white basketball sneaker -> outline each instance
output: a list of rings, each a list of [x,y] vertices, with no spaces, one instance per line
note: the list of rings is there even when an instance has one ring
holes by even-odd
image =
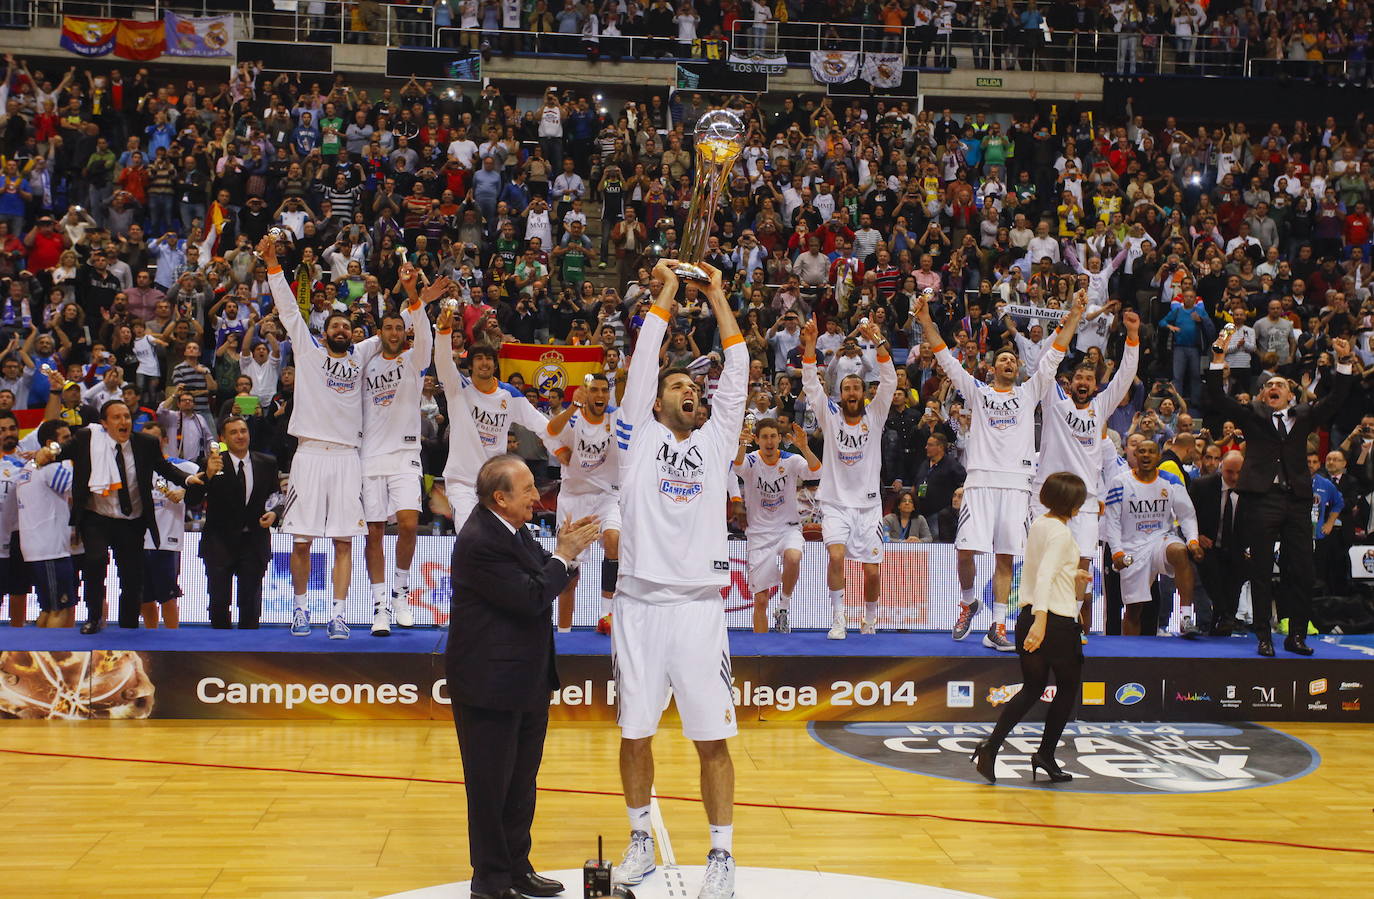
[[[831,640],[842,640],[846,639],[847,633],[847,620],[844,612],[835,612],[833,623],[827,634],[827,638]]]
[[[371,635],[375,637],[384,637],[390,635],[391,613],[388,602],[376,601],[374,605],[374,614],[371,626]]]
[[[414,626],[413,614],[411,609],[408,590],[397,590],[393,589],[391,595],[392,619],[397,627],[410,628]]]
[[[866,618],[861,620],[860,631],[860,635],[876,635],[876,621],[871,621]]]
[[[708,855],[707,863],[698,899],[732,899],[735,895],[735,861],[729,852],[719,849],[712,849]]]
[[[636,830],[631,832],[630,840],[620,864],[612,869],[612,883],[630,886],[637,885],[656,869],[656,854],[654,838],[647,832]]]

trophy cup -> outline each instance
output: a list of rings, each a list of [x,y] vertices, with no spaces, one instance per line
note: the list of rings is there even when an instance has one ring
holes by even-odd
[[[733,166],[744,146],[744,125],[740,115],[729,109],[710,110],[698,120],[695,129],[695,150],[697,161],[689,208],[679,246],[678,259],[672,270],[680,277],[708,283],[711,278],[699,264],[704,257],[716,210]]]

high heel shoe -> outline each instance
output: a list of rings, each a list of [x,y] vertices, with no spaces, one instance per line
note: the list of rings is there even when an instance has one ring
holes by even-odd
[[[996,784],[995,763],[997,750],[985,739],[975,747],[970,759],[975,765],[977,772],[991,784]]]
[[[1036,752],[1031,756],[1032,776],[1033,781],[1037,780],[1037,772],[1043,770],[1050,782],[1055,783],[1067,782],[1073,780],[1072,775],[1062,770],[1053,758],[1047,758]]]

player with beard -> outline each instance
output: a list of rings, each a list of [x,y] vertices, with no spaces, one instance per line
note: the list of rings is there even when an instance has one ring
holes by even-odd
[[[798,490],[803,480],[815,480],[823,465],[810,449],[803,429],[795,422],[792,427],[792,439],[801,454],[783,452],[781,427],[775,419],[765,418],[755,424],[752,430],[746,425],[741,434],[733,470],[742,483],[739,502],[745,507],[749,590],[754,598],[753,629],[757,634],[768,632],[768,606],[772,588],[781,586],[780,604],[774,615],[774,631],[790,634],[790,601],[798,579],[804,543],[798,504]],[[756,439],[759,447],[755,452],[747,452],[748,443]]]
[[[1112,567],[1120,572],[1123,609],[1122,635],[1141,634],[1141,612],[1151,597],[1151,586],[1160,575],[1174,577],[1180,600],[1170,631],[1187,638],[1199,637],[1192,613],[1195,573],[1189,558],[1200,560],[1204,553],[1199,543],[1197,517],[1190,496],[1181,481],[1169,472],[1157,470],[1161,454],[1157,443],[1146,439],[1136,446],[1134,471],[1123,471],[1109,487],[1105,502],[1106,512],[1103,535],[1112,553]],[[1176,534],[1181,528],[1186,544]]]
[[[1030,489],[1035,470],[1035,411],[1049,390],[1086,305],[1086,292],[1079,290],[1049,349],[1043,352],[1033,374],[1022,384],[1015,383],[1021,362],[1014,352],[1002,351],[994,359],[991,383],[982,382],[968,373],[943,343],[928,310],[929,290],[918,299],[915,312],[924,342],[929,346],[942,370],[961,394],[972,417],[965,462],[968,471],[955,541],[961,590],[960,612],[952,633],[955,640],[964,639],[981,604],[975,593],[977,554],[994,554],[994,619],[982,643],[987,647],[1005,652],[1016,651],[1014,642],[1006,638],[1005,621],[1016,555],[1023,555],[1030,516]]]
[[[881,438],[898,380],[888,344],[875,324],[864,322],[858,328],[860,335],[881,354],[876,358],[880,381],[872,401],[865,407],[865,383],[859,375],[849,374],[840,381],[838,403],[828,397],[818,375],[816,354],[817,324],[812,318],[801,329],[802,379],[809,409],[813,409],[824,437],[825,468],[817,496],[822,508],[822,532],[828,555],[827,580],[834,619],[827,636],[831,640],[845,639],[847,631],[844,563],[846,559],[862,563],[865,611],[860,628],[861,634],[875,634],[883,554],[881,531]]]
[[[614,603],[613,662],[621,736],[620,769],[631,828],[630,843],[612,877],[617,883],[635,885],[655,869],[655,844],[650,832],[650,806],[654,775],[652,740],[671,692],[680,714],[683,735],[695,743],[700,762],[702,800],[710,827],[710,852],[698,899],[728,899],[734,895],[735,863],[732,854],[734,771],[727,740],[737,732],[722,590],[731,580],[725,516],[730,464],[736,453],[747,389],[748,351],[722,288],[719,271],[703,263],[712,281],[703,289],[717,321],[726,362],[707,422],[696,428],[702,392],[688,372],[675,367],[659,373],[656,358],[671,319],[679,284],[671,262],[664,259],[653,270],[663,286],[644,320],[622,405],[616,412],[614,431],[621,457],[621,569]]]
[[[1067,471],[1078,476],[1086,486],[1087,497],[1069,526],[1080,550],[1080,569],[1087,571],[1098,551],[1101,498],[1104,494],[1102,441],[1107,419],[1130,388],[1136,372],[1139,356],[1139,316],[1132,310],[1121,313],[1127,336],[1122,359],[1111,381],[1099,393],[1097,369],[1091,364],[1080,365],[1074,371],[1067,392],[1056,382],[1043,403],[1040,453],[1037,471],[1031,487],[1031,514],[1038,519],[1048,513],[1039,500],[1040,489],[1051,474]],[[1090,583],[1080,581],[1080,618],[1085,634],[1091,622]]]
[[[295,605],[290,633],[295,636],[308,636],[311,630],[307,601],[311,565],[310,548],[317,537],[333,541],[332,606],[327,629],[328,639],[347,639],[350,632],[344,616],[352,573],[352,539],[365,533],[361,467],[363,370],[380,343],[375,336],[354,346],[351,320],[344,314],[330,314],[325,321],[323,344],[313,335],[300,311],[294,291],[278,264],[276,238],[268,234],[258,243],[257,252],[268,266],[268,283],[280,321],[291,339],[296,371],[294,401],[288,432],[299,440],[292,464],[281,529],[293,537],[291,568]]]
[[[19,534],[16,495],[14,490],[16,477],[24,467],[25,461],[17,455],[19,443],[19,423],[12,411],[0,412],[0,574],[0,596],[9,595],[9,615],[11,627],[22,627],[26,624],[28,597],[32,583],[30,571],[24,559]]]
[[[449,452],[443,475],[443,485],[436,484],[436,494],[445,497],[456,530],[460,530],[478,503],[475,488],[477,473],[488,458],[507,453],[507,437],[512,423],[517,423],[539,435],[544,435],[549,421],[531,405],[521,392],[499,380],[499,349],[486,343],[477,343],[468,349],[471,378],[460,372],[451,350],[452,316],[442,313],[436,324],[435,372],[443,386],[448,405],[449,429]]]
[[[421,500],[421,422],[420,403],[424,374],[433,356],[433,334],[423,306],[444,295],[450,283],[442,277],[419,293],[417,287],[418,271],[408,262],[400,269],[400,283],[409,301],[401,312],[389,311],[382,316],[378,335],[379,351],[369,357],[363,372],[363,435],[361,448],[364,516],[367,523],[365,559],[374,611],[371,635],[389,636],[392,624],[402,627],[414,626],[409,600],[409,576],[415,550]],[[396,521],[395,572],[390,590],[386,584],[384,533],[388,519]],[[408,330],[414,329],[414,345],[406,349]]]
[[[603,373],[593,373],[587,383],[575,390],[572,403],[549,420],[544,439],[562,464],[562,481],[558,496],[560,528],[591,515],[600,522],[604,556],[601,567],[601,615],[597,627],[598,632],[609,635],[612,625],[612,605],[618,573],[620,532],[619,521],[619,460],[616,442],[612,437],[612,410],[609,405],[611,392],[608,377]],[[572,630],[575,592],[580,576],[580,567],[559,597],[559,630],[565,632]],[[579,567],[589,556],[589,548],[578,560]]]

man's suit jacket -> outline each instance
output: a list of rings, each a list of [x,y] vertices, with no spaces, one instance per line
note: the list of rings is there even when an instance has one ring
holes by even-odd
[[[1220,472],[1194,479],[1188,487],[1189,494],[1195,508],[1199,534],[1215,541],[1220,537],[1221,515],[1221,499],[1223,483]],[[1238,494],[1235,501],[1235,516],[1232,527],[1238,532],[1240,524],[1240,498]],[[1228,549],[1240,549],[1237,545]],[[1233,543],[1239,542],[1233,537]]]
[[[135,464],[137,482],[142,499],[142,516],[138,521],[146,531],[151,531],[155,543],[160,543],[154,511],[152,482],[154,473],[160,474],[168,481],[185,490],[185,502],[188,506],[198,504],[206,494],[204,486],[186,486],[188,474],[164,458],[159,440],[151,435],[134,432],[129,437]],[[89,486],[91,471],[91,430],[83,429],[77,431],[63,449],[58,461],[72,460],[73,466],[71,524],[80,529],[83,520],[88,513],[87,504],[91,497]]]
[[[560,687],[555,664],[551,615],[553,601],[570,579],[563,563],[534,542],[523,527],[512,534],[504,522],[485,506],[478,506],[458,535],[452,556],[452,600],[446,656],[449,693],[453,702],[494,710],[532,710],[548,704],[550,692]]]
[[[225,565],[248,554],[265,565],[271,558],[270,528],[262,528],[258,521],[268,510],[266,503],[279,489],[279,470],[274,458],[261,453],[249,452],[252,475],[252,490],[245,504],[240,496],[231,466],[236,460],[227,453],[223,454],[225,466],[222,472],[211,479],[206,487],[206,516],[200,543],[199,555],[208,565]],[[279,504],[274,510],[280,522],[281,509]]]
[[[1274,411],[1258,398],[1247,405],[1238,402],[1224,392],[1222,382],[1223,370],[1207,368],[1204,377],[1209,405],[1236,424],[1246,437],[1245,459],[1237,488],[1242,493],[1268,493],[1273,487],[1281,470],[1295,498],[1311,501],[1312,486],[1306,463],[1307,438],[1316,430],[1329,424],[1346,400],[1354,380],[1353,375],[1333,374],[1331,392],[1315,403],[1299,403],[1291,407],[1290,424],[1287,435],[1281,439],[1272,417]]]

